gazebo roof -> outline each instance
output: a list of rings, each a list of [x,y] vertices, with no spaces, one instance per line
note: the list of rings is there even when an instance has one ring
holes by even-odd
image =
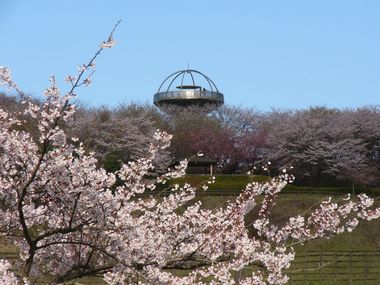
[[[192,167],[197,166],[203,166],[216,165],[217,163],[217,161],[208,157],[202,156],[203,157],[195,156],[188,159],[188,166]],[[184,159],[176,159],[174,162],[174,164],[178,163],[180,161]]]

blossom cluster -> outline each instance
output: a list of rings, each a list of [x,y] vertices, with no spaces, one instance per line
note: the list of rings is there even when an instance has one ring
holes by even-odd
[[[14,273],[10,271],[11,267],[10,262],[9,262],[5,260],[0,260],[0,284],[3,285],[17,285],[19,284],[17,278]]]

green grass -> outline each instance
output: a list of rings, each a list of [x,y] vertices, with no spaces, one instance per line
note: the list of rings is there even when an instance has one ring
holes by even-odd
[[[216,178],[215,183],[209,185],[209,190],[232,190],[239,191],[245,187],[249,182],[264,182],[268,180],[269,177],[256,175],[252,176],[246,175],[215,175]],[[177,179],[175,179],[169,183],[174,184],[182,184],[186,182],[192,185],[192,186],[196,186],[208,181],[207,180],[212,176],[208,175],[187,175]]]
[[[258,175],[215,175],[215,183],[209,184],[209,190],[213,191],[217,190],[222,191],[228,191],[228,193],[233,193],[238,194],[249,182],[259,182],[261,183],[270,180],[270,177]],[[342,187],[324,187],[302,186],[292,184],[288,184],[285,188],[282,193],[306,192],[311,193],[317,193],[333,195],[353,193],[351,187],[344,186]],[[210,175],[186,175],[186,176],[176,179],[169,182],[170,185],[188,183],[194,186],[198,186],[210,179]],[[372,187],[362,188],[358,187],[355,193],[365,193],[372,196],[380,196],[380,187]]]

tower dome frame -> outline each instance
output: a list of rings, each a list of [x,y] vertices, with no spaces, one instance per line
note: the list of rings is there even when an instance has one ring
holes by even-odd
[[[154,99],[153,101],[156,106],[160,108],[171,105],[178,106],[208,106],[215,109],[224,104],[224,96],[218,89],[215,83],[206,75],[194,69],[187,69],[175,72],[166,77],[159,87],[157,92],[154,95]],[[192,84],[184,84],[185,76],[189,76]],[[201,86],[195,77],[200,77],[202,81],[206,83],[206,86]],[[179,81],[179,84],[174,84]],[[172,87],[175,86],[176,90]]]

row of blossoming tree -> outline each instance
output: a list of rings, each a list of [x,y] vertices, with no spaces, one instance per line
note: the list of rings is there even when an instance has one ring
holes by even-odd
[[[248,184],[238,197],[224,208],[212,210],[203,208],[201,202],[195,200],[196,188],[188,184],[169,186],[171,194],[164,197],[156,196],[155,186],[185,174],[186,160],[164,174],[153,176],[154,161],[158,153],[169,146],[171,138],[169,134],[157,131],[153,137],[144,157],[122,165],[120,171],[109,173],[99,167],[93,153],[87,153],[77,138],[66,136],[62,126],[70,122],[75,111],[74,105],[70,103],[79,86],[90,84],[96,58],[104,49],[112,47],[115,43],[112,32],[90,61],[80,67],[78,75],[66,78],[71,88],[62,95],[53,76],[50,86],[44,92],[45,100],[42,106],[26,98],[20,110],[12,114],[0,109],[0,196],[1,206],[0,233],[7,241],[19,247],[20,259],[13,264],[5,260],[0,260],[0,284],[12,285],[21,284],[32,284],[47,277],[51,284],[58,284],[86,276],[103,275],[106,283],[113,285],[134,284],[285,284],[288,279],[286,271],[295,257],[293,245],[354,230],[360,220],[371,220],[380,217],[380,208],[374,209],[372,199],[364,195],[346,198],[339,203],[325,200],[307,216],[294,216],[281,225],[274,225],[270,217],[271,208],[275,206],[276,197],[286,184],[289,177],[285,174],[263,184],[254,183]],[[9,68],[0,67],[0,82],[17,92],[23,93],[11,79]],[[37,125],[38,136],[31,134],[24,122],[27,117]],[[248,267],[252,269],[250,274],[237,279],[234,273]],[[246,215],[257,208],[257,216],[252,220],[246,220]],[[176,269],[187,269],[188,275],[175,275]],[[254,228],[254,234],[248,231],[249,226]],[[207,191],[207,186],[203,184],[202,191]],[[149,193],[141,199],[140,193]]]
[[[161,152],[154,166],[159,166],[157,172],[164,170],[173,158],[179,159],[192,156],[200,150],[207,157],[217,161],[218,165],[217,171],[224,173],[246,172],[254,167],[259,168],[268,161],[272,161],[271,170],[275,174],[285,167],[293,166],[293,172],[297,177],[297,184],[320,186],[333,185],[360,187],[379,185],[380,167],[380,106],[368,106],[355,109],[336,109],[321,107],[313,107],[302,110],[274,110],[267,112],[259,112],[249,108],[225,106],[211,113],[204,107],[165,107],[168,113],[160,112],[154,105],[130,103],[119,105],[113,108],[102,106],[95,108],[85,108],[80,104],[71,123],[66,125],[65,131],[68,136],[78,137],[86,149],[91,149],[102,166],[107,170],[116,171],[123,163],[143,157],[149,147],[150,139],[157,128],[171,133],[173,137],[169,151]],[[6,96],[0,92],[0,107],[9,113],[18,108],[18,96]]]

